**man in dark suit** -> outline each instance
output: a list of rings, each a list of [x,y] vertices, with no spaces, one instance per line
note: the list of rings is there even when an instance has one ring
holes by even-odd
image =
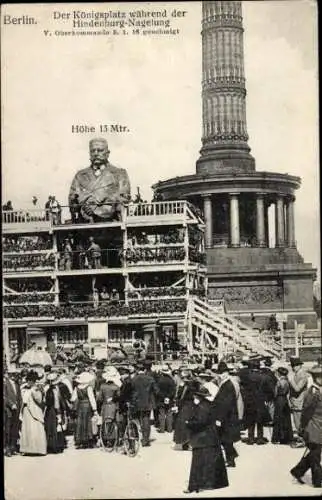
[[[19,424],[20,425],[19,417],[22,401],[20,387],[16,378],[17,370],[10,367],[4,374],[4,415],[5,437],[5,455],[8,456],[18,453]]]
[[[227,466],[231,467],[235,467],[235,458],[239,455],[232,444],[240,440],[240,434],[236,393],[234,386],[229,377],[229,368],[224,361],[219,362],[217,372],[220,377],[220,382],[219,389],[215,397],[213,404],[214,412],[214,416],[220,439],[225,452],[226,458]]]
[[[171,375],[171,371],[169,366],[165,365],[161,367],[159,375],[157,379],[157,385],[159,389],[159,393],[157,401],[158,418],[159,426],[159,433],[172,432],[173,428],[173,415],[171,410],[176,390],[176,385],[174,380]]]
[[[247,363],[247,369],[241,369],[239,373],[241,393],[243,398],[245,407],[244,412],[244,417],[245,425],[248,431],[248,438],[244,441],[249,445],[257,444],[260,445],[265,445],[269,441],[264,436],[264,425],[268,424],[270,420],[269,412],[266,404],[265,383],[264,377],[260,370],[260,358],[253,357]],[[257,436],[255,439],[255,430],[257,426]]]
[[[148,373],[143,364],[138,366],[138,373],[133,377],[132,382],[134,392],[133,399],[135,403],[136,415],[140,422],[142,434],[142,446],[150,446],[150,434],[151,430],[150,419],[150,414],[153,407],[153,398],[157,397],[159,391],[154,378]]]

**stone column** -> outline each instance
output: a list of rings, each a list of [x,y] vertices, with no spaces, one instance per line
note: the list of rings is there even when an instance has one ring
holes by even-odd
[[[205,231],[205,244],[206,248],[208,248],[212,247],[213,233],[213,227],[212,206],[212,199],[210,194],[208,194],[203,196],[204,209]]]
[[[264,211],[264,217],[265,231],[265,235],[266,245],[269,249],[270,241],[270,237],[269,222],[268,211],[270,206],[268,201],[265,202]]]
[[[283,247],[285,243],[284,242],[284,201],[282,196],[278,196],[275,203],[275,224],[276,240],[275,246],[278,247]]]
[[[256,203],[256,233],[257,245],[260,247],[264,247],[266,246],[265,237],[265,225],[264,202],[264,194],[260,193],[257,194]]]
[[[238,197],[239,193],[229,193],[230,199],[230,242],[232,247],[240,247],[240,237],[239,214],[239,202]]]
[[[295,225],[294,210],[294,206],[295,198],[291,198],[288,202],[286,206],[287,214],[287,246],[293,248],[297,247],[296,246],[295,235]]]

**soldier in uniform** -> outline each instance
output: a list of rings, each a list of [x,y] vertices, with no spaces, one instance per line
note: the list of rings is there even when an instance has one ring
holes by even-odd
[[[299,433],[303,438],[309,453],[305,454],[297,465],[291,469],[291,475],[301,483],[305,483],[302,478],[308,469],[311,468],[313,486],[318,488],[322,487],[321,447],[322,449],[322,365],[318,364],[309,371],[312,376],[313,383],[307,391],[304,398],[303,407],[301,415]]]
[[[76,193],[78,195],[79,211],[81,218],[86,222],[97,222],[103,220],[119,220],[123,204],[129,202],[130,198],[130,184],[128,175],[125,169],[118,168],[109,163],[108,159],[110,151],[106,140],[101,138],[90,140],[89,147],[91,165],[77,172],[71,184],[69,196],[69,206],[73,205]]]

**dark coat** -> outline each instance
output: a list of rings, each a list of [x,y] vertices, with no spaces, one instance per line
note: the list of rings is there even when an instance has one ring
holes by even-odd
[[[161,407],[164,403],[165,398],[167,398],[172,402],[174,398],[176,390],[176,387],[175,382],[171,376],[166,374],[160,374],[157,379],[157,384],[159,391],[159,393],[157,399],[157,405]]]
[[[301,425],[302,433],[304,438],[307,443],[311,443],[322,444],[322,396],[321,389],[317,385],[313,384],[307,391],[304,398],[303,408],[301,416]]]
[[[192,457],[189,481],[188,491],[197,491],[205,489],[215,489],[228,486],[228,481],[227,472],[219,438],[213,420],[213,412],[212,405],[206,400],[201,400],[198,406],[193,403],[193,415],[188,419],[187,424],[190,431],[190,443],[192,447]]]
[[[11,416],[15,406],[16,407],[15,411],[19,412],[21,408],[22,401],[21,392],[19,384],[15,381],[6,377],[4,380],[4,400],[5,410],[7,414]],[[15,391],[14,389],[15,386]]]
[[[159,392],[154,378],[147,374],[143,373],[138,373],[132,380],[134,391],[134,403],[138,411],[145,411],[153,409],[153,404],[158,393]]]
[[[201,400],[198,405],[193,404],[193,413],[185,423],[190,431],[190,444],[193,449],[197,448],[220,447],[220,440],[214,422],[214,418],[211,404],[205,400]]]
[[[220,438],[222,443],[229,442],[235,442],[240,440],[240,430],[237,406],[236,392],[232,381],[228,379],[223,383],[221,384],[213,403],[214,415],[215,420],[221,422],[221,425],[218,430]]]
[[[247,427],[256,423],[265,425],[271,421],[268,409],[266,405],[265,378],[259,369],[253,369],[247,368],[239,371],[241,393],[243,398],[245,407],[244,414],[244,420]]]
[[[265,397],[265,401],[269,402],[273,401],[275,396],[275,388],[277,383],[277,379],[275,375],[270,368],[266,367],[260,369],[260,371],[262,376],[263,384],[263,390]]]
[[[122,384],[120,388],[119,395],[119,408],[121,413],[125,413],[127,410],[127,403],[134,403],[134,388],[131,377],[129,375],[127,378],[123,379]]]

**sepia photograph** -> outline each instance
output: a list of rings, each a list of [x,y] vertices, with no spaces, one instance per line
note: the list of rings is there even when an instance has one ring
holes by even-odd
[[[187,2],[5,3],[1,4],[1,123],[3,415],[4,496],[6,500],[62,500],[322,496],[322,394],[318,59],[318,11],[316,0],[212,0]]]

